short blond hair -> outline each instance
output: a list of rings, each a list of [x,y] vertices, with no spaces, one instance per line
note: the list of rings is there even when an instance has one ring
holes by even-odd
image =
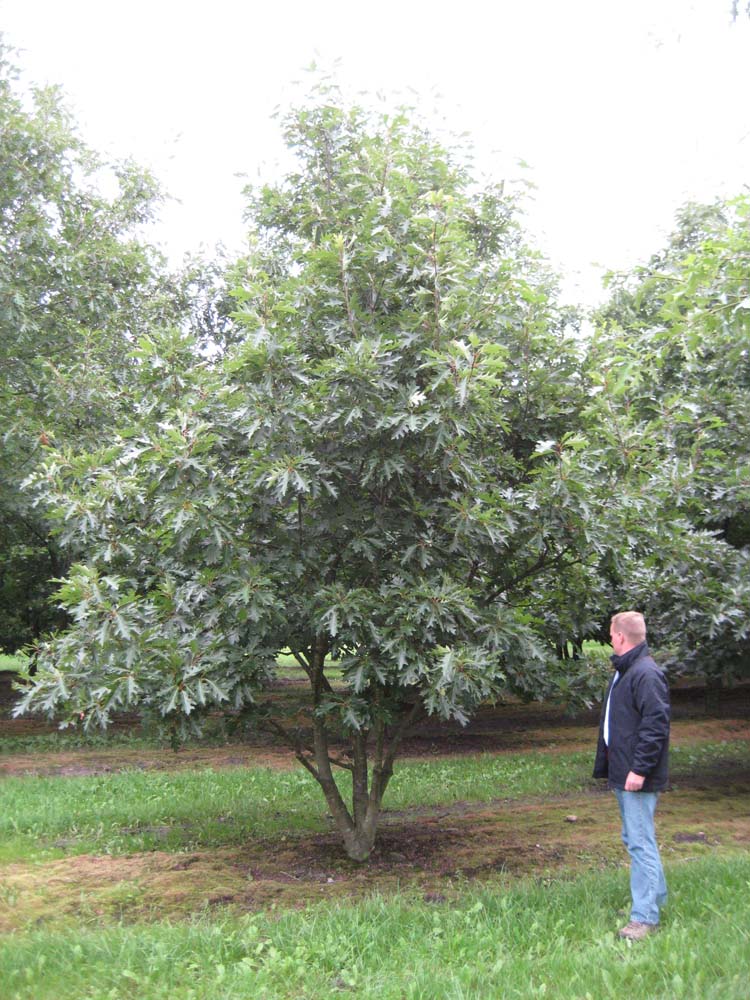
[[[645,641],[647,632],[644,617],[642,613],[635,611],[623,611],[612,616],[611,625],[614,630],[622,633],[628,641],[634,644],[638,644]]]

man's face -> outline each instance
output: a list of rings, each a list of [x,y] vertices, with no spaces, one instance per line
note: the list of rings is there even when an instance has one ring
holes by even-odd
[[[610,625],[610,633],[611,643],[615,654],[620,656],[624,652],[628,642],[622,632],[616,631],[612,625]]]

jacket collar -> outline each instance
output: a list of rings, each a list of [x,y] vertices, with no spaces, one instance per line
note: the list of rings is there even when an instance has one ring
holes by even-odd
[[[644,641],[621,655],[612,654],[610,658],[615,668],[621,675],[625,673],[630,666],[643,656],[649,655],[649,649],[647,643]]]

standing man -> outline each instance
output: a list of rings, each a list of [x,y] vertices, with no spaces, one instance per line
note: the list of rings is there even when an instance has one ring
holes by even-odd
[[[603,706],[594,772],[594,777],[607,779],[618,800],[622,821],[622,839],[631,859],[630,880],[632,903],[629,923],[619,931],[619,937],[639,941],[658,929],[660,908],[666,900],[667,890],[655,835],[654,816],[659,792],[667,786],[670,713],[669,689],[665,676],[651,657],[646,642],[646,628],[643,615],[632,610],[613,615],[610,627],[615,672]]]

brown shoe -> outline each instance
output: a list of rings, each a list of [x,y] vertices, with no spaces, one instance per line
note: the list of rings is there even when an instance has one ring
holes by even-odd
[[[645,923],[636,921],[630,921],[627,925],[619,930],[618,937],[634,941],[639,941],[658,930],[658,924]]]

